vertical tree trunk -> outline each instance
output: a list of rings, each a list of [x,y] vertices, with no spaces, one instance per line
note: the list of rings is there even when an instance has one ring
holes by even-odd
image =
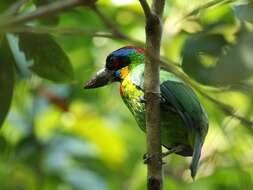
[[[144,85],[145,89],[146,109],[147,110],[146,117],[147,146],[148,162],[147,161],[148,167],[148,190],[162,190],[163,188],[162,156],[161,143],[161,134],[159,125],[160,97],[160,74],[159,76],[160,68],[159,62],[160,54],[160,49],[162,33],[162,25],[161,18],[162,18],[165,0],[153,0],[151,10],[145,0],[140,0],[143,9],[146,17],[146,41],[145,62]]]

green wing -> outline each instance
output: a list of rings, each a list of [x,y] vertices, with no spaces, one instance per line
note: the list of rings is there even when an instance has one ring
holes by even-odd
[[[193,142],[192,142],[194,147],[192,163],[191,164],[191,176],[194,178],[196,174],[199,160],[201,153],[202,146],[208,129],[208,119],[206,114],[197,97],[192,89],[188,86],[182,82],[173,80],[173,81],[169,80],[165,80],[160,86],[161,91],[161,95],[165,100],[164,104],[168,104],[168,105],[173,107],[181,117],[185,123],[190,129],[194,134],[192,138]]]
[[[182,82],[172,81],[168,80],[163,82],[160,86],[162,98],[163,96],[167,102],[168,103],[172,105],[179,113],[182,118],[186,123],[189,127],[199,128],[201,130],[202,127],[206,128],[205,123],[207,123],[207,118],[206,114],[197,97],[191,88]]]

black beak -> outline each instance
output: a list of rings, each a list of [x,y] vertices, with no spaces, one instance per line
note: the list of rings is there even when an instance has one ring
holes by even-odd
[[[90,81],[88,81],[84,87],[86,89],[96,88],[104,86],[109,83],[112,82],[112,72],[107,69],[103,69],[98,72],[97,73]]]

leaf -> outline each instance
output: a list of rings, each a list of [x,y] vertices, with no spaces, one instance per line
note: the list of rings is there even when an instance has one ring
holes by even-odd
[[[253,22],[253,3],[249,3],[251,4],[247,4],[236,6],[234,9],[235,13],[240,20],[245,20],[249,22]]]
[[[213,73],[214,78],[215,76],[220,81],[216,81],[217,83],[221,82],[227,84],[235,84],[244,80],[251,76],[253,71],[253,53],[252,55],[253,49],[253,33],[249,33],[245,32],[241,34],[240,35],[237,43],[231,47],[227,53],[222,55],[219,60],[219,62]]]
[[[19,35],[19,44],[20,48],[25,54],[27,58],[33,60],[33,65],[29,68],[35,73],[44,78],[57,82],[69,82],[73,80],[73,69],[69,59],[65,53],[62,49],[53,39],[50,35],[46,34],[28,34],[24,33]]]
[[[212,73],[216,64],[216,58],[221,54],[222,50],[227,43],[224,37],[220,34],[210,34],[200,33],[192,36],[187,40],[184,46],[182,53],[183,54],[182,67],[185,72],[193,78],[197,80],[199,82],[205,84],[212,84],[212,82],[210,78],[210,73]]]
[[[227,26],[234,25],[235,21],[233,9],[228,5],[223,5],[210,9],[209,9],[203,12],[200,18],[199,18],[202,24],[204,24],[205,28],[208,27],[212,27],[212,28],[216,26],[216,27],[220,26],[223,27]]]
[[[6,39],[5,37],[0,43],[0,87],[1,91],[0,96],[0,126],[2,125],[6,117],[10,107],[13,93],[14,83],[14,59],[12,56],[12,54]]]
[[[236,44],[228,46],[228,44],[222,36],[218,34],[200,34],[193,36],[186,42],[183,52],[183,59],[182,66],[185,72],[198,81],[204,84],[217,86],[228,85],[236,84],[243,81],[252,75],[253,71],[253,33],[249,33],[244,31],[240,33]],[[228,48],[225,52],[225,45]]]

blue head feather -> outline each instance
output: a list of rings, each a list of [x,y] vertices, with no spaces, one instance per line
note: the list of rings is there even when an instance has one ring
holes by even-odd
[[[120,78],[120,70],[116,70],[114,73],[115,78],[121,79]]]
[[[113,52],[112,51],[112,55],[117,56],[126,56],[132,54],[133,54],[137,51],[135,49],[131,48],[122,48],[117,50]]]

